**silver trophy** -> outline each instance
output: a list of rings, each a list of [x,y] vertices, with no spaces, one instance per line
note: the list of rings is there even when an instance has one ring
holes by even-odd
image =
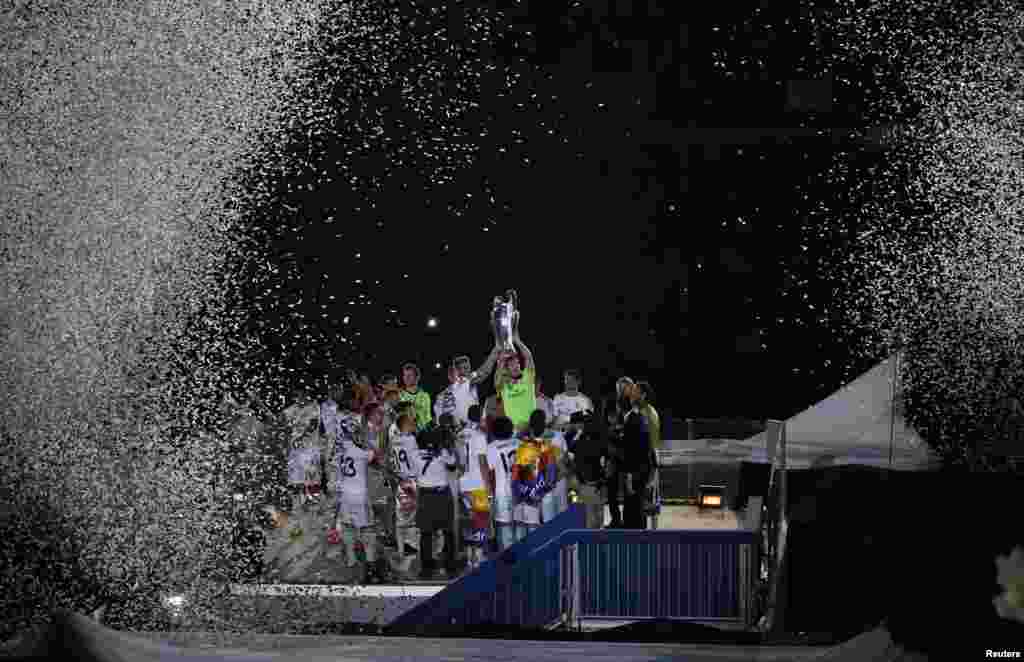
[[[514,290],[509,290],[505,297],[495,297],[492,310],[492,324],[495,336],[499,349],[510,352],[514,351],[515,347],[512,339],[518,322],[517,296]]]

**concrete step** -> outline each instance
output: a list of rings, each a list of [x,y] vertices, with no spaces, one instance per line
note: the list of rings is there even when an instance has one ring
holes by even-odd
[[[221,618],[240,625],[258,628],[273,624],[282,626],[324,623],[356,623],[386,625],[402,614],[441,591],[447,584],[443,582],[424,582],[418,585],[402,584],[368,585],[265,584],[231,586],[230,597],[225,600]]]

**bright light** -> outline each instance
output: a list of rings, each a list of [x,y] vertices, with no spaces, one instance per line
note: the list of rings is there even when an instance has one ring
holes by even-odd
[[[439,362],[434,364],[435,369],[439,370],[441,369],[441,365]]]
[[[427,320],[427,324],[428,328],[436,328],[438,325],[438,320],[432,317]]]
[[[171,616],[175,618],[179,618],[183,616],[184,612],[183,608],[186,603],[185,597],[181,595],[176,595],[172,596],[165,596],[163,599],[164,606],[169,610]]]
[[[719,485],[700,485],[698,488],[698,506],[701,508],[722,509],[726,503],[724,498],[726,490],[725,486]]]

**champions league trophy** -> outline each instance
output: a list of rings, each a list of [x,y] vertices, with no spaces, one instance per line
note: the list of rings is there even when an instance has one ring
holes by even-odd
[[[509,290],[504,298],[499,296],[494,298],[492,313],[492,324],[495,336],[499,349],[508,352],[514,351],[513,334],[518,321],[517,297],[514,290]]]

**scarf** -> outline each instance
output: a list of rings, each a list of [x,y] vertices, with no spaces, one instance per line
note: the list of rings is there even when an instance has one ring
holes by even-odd
[[[545,495],[553,489],[558,481],[558,449],[546,438],[528,438],[519,445],[511,472],[512,491],[517,501],[534,505],[539,504]]]

